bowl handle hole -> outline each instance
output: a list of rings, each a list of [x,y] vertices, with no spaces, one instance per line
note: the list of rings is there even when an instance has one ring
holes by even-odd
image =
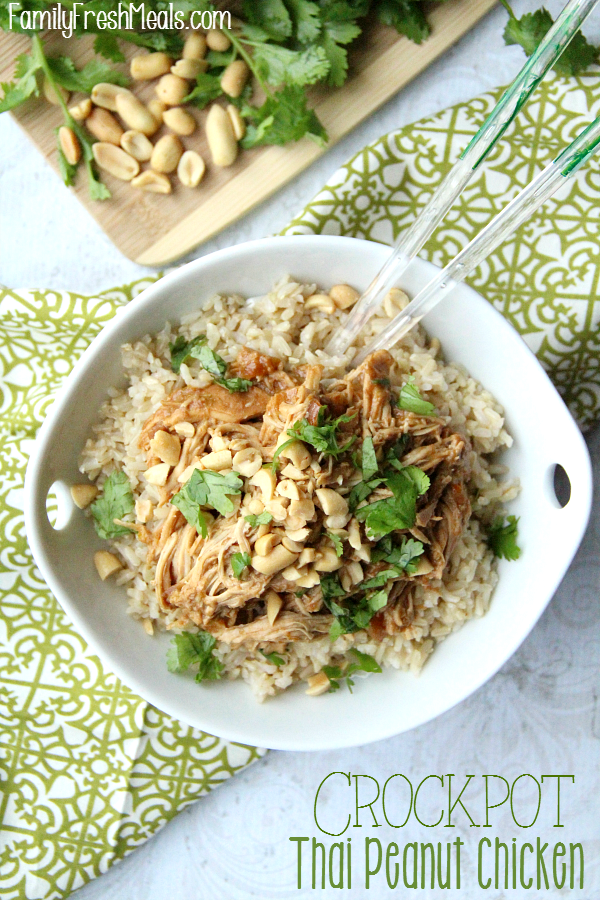
[[[60,531],[67,527],[70,521],[73,512],[74,506],[69,489],[65,483],[61,481],[56,481],[51,485],[46,498],[46,511],[49,523],[55,531]]]
[[[551,500],[556,507],[562,509],[566,507],[570,500],[571,496],[571,483],[568,475],[563,466],[559,464],[554,464],[550,469],[551,482],[550,486]]]

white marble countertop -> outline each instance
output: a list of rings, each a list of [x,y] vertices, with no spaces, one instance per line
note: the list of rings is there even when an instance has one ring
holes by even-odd
[[[357,749],[314,754],[274,752],[188,809],[131,856],[76,894],[82,900],[189,900],[312,897],[307,867],[301,890],[296,887],[296,846],[287,839],[296,834],[334,841],[319,833],[313,821],[313,801],[319,783],[331,770],[367,774],[383,782],[393,773],[404,773],[415,786],[428,774],[454,773],[462,784],[466,774],[476,774],[472,795],[480,826],[484,774],[500,774],[510,781],[522,774],[575,774],[575,785],[562,787],[562,830],[553,829],[555,808],[546,792],[537,823],[532,829],[517,829],[504,806],[489,831],[470,827],[464,814],[457,816],[455,829],[392,826],[351,828],[356,866],[350,897],[392,896],[381,875],[368,893],[360,873],[360,848],[365,837],[378,837],[384,846],[391,842],[463,840],[463,886],[443,893],[465,899],[525,897],[526,890],[479,889],[472,856],[482,835],[505,840],[584,841],[585,851],[585,890],[575,894],[591,899],[600,897],[600,721],[597,709],[599,662],[600,503],[597,496],[587,536],[560,589],[531,635],[504,668],[471,698],[433,722],[396,738]],[[0,282],[13,287],[66,288],[88,293],[134,279],[147,272],[121,255],[73,198],[8,116],[0,117]],[[501,36],[507,14],[497,8],[426,72],[277,195],[196,252],[198,256],[224,246],[277,232],[316,192],[342,161],[378,135],[510,80],[523,61],[520,49],[503,47]],[[322,808],[330,822],[343,813],[342,792],[330,791]],[[596,468],[600,467],[600,429],[588,439]],[[586,32],[599,41],[600,16],[595,17]],[[423,889],[421,896],[440,897],[440,890]],[[514,5],[518,13],[534,6],[517,1]],[[321,896],[337,897],[337,889],[326,887]],[[564,892],[552,887],[543,896],[562,896]],[[551,2],[551,12],[563,4]]]

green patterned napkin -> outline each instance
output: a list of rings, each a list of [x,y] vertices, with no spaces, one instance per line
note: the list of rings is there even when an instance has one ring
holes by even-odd
[[[204,735],[163,715],[135,696],[104,668],[71,627],[39,576],[27,548],[22,515],[22,485],[29,450],[54,394],[75,361],[116,310],[146,286],[147,280],[91,298],[64,292],[0,291],[0,363],[3,369],[0,511],[1,668],[0,683],[0,763],[4,790],[0,815],[0,894],[2,900],[62,898],[109,867],[162,827],[179,810],[258,757],[262,752]],[[582,424],[589,425],[598,417],[600,390],[598,319],[600,174],[597,163],[581,172],[560,199],[551,202],[476,272],[470,282],[508,317],[538,355]],[[496,91],[389,135],[366,148],[338,171],[285,233],[347,234],[390,243],[408,226],[498,98]],[[444,265],[525,183],[600,110],[600,78],[592,75],[566,81],[551,77],[536,94],[482,172],[457,203],[423,254]]]

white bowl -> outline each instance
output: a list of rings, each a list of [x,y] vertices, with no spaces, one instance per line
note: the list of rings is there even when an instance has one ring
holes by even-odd
[[[97,538],[92,523],[73,508],[66,490],[60,492],[62,528],[51,527],[46,510],[47,495],[54,482],[69,485],[79,480],[77,458],[109,387],[123,383],[119,347],[187,314],[216,292],[236,292],[246,296],[263,294],[283,274],[327,287],[345,281],[363,290],[387,257],[389,248],[370,242],[332,236],[299,236],[261,240],[216,252],[176,270],[146,290],[118,314],[89,347],[65,383],[38,436],[27,471],[25,507],[29,543],[44,578],[74,624],[98,655],[130,688],[163,711],[195,727],[235,741],[282,749],[319,750],[364,744],[400,733],[434,718],[471,694],[497,671],[523,641],[554,594],[582,539],[591,504],[591,469],[586,445],[568,410],[532,353],[506,320],[473,290],[463,284],[425,320],[430,334],[440,338],[446,359],[460,362],[503,403],[514,446],[504,455],[513,475],[520,477],[523,491],[509,511],[520,516],[521,558],[515,562],[500,561],[500,580],[489,611],[482,619],[472,620],[437,648],[419,677],[391,670],[358,682],[352,695],[347,690],[310,699],[299,686],[260,705],[243,682],[219,682],[200,687],[191,678],[168,673],[165,662],[168,634],[149,639],[140,625],[126,614],[125,588],[98,581],[92,554],[106,545]],[[406,274],[403,286],[413,295],[435,274],[435,266],[417,259]],[[553,490],[554,465],[562,464],[571,481],[571,498],[561,509]]]

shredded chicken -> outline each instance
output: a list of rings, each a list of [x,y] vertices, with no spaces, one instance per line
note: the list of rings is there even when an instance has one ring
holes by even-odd
[[[393,540],[414,539],[424,546],[416,565],[390,580],[386,606],[371,618],[368,628],[373,637],[405,632],[415,619],[415,585],[440,580],[471,512],[466,485],[469,478],[469,443],[467,437],[451,430],[445,418],[399,410],[391,385],[403,377],[390,353],[378,351],[340,381],[324,385],[321,366],[307,366],[289,375],[280,361],[243,347],[229,371],[254,382],[247,392],[230,393],[219,385],[177,388],[145,424],[139,439],[151,468],[161,461],[150,445],[158,431],[181,435],[179,460],[158,492],[158,506],[169,504],[194,469],[238,473],[244,487],[231,497],[233,511],[225,517],[212,509],[206,539],[174,504],[165,516],[139,529],[141,539],[148,543],[148,563],[156,564],[155,591],[161,609],[179,611],[178,627],[199,626],[230,646],[267,647],[277,643],[305,640],[328,632],[334,620],[320,582],[334,572],[344,596],[335,600],[349,608],[366,597],[360,583],[389,568],[387,560],[370,561],[376,544],[347,503],[351,491],[363,478],[352,453],[371,437],[382,471],[388,463],[385,457],[395,448],[395,467],[416,466],[429,476],[429,487],[418,497],[413,527],[392,532]],[[326,455],[308,441],[296,440],[287,433],[297,422],[310,427],[333,421],[342,415],[348,419],[336,426],[338,445],[348,451]],[[362,505],[394,497],[384,479],[373,487]],[[240,576],[235,575],[232,559],[244,562]],[[268,512],[270,520],[258,524],[254,518]]]

